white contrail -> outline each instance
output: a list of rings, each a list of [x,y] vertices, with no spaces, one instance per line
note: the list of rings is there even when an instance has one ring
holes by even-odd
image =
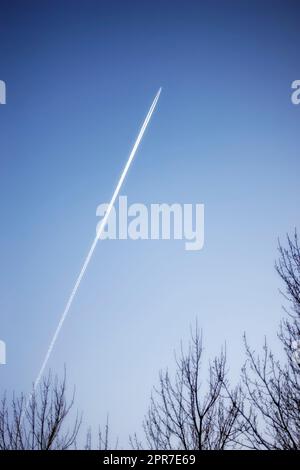
[[[134,157],[155,108],[159,98],[162,89],[160,88],[157,93],[146,117],[127,161],[108,207],[104,217],[103,218],[94,240],[85,260],[79,275],[61,317],[50,344],[38,375],[33,387],[33,390],[27,403],[26,410],[30,403],[33,395],[40,382],[57,339],[64,322],[68,314],[73,301],[82,279],[88,266],[98,241],[101,236],[115,201],[119,193],[124,180]]]

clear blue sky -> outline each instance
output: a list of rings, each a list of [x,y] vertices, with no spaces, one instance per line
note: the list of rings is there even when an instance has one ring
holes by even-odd
[[[208,358],[217,352],[226,340],[232,374],[235,378],[243,360],[242,333],[247,331],[250,342],[258,348],[266,333],[277,352],[276,331],[282,313],[278,279],[274,271],[277,241],[299,224],[299,140],[300,108],[291,104],[291,82],[300,78],[299,53],[299,2],[293,1],[47,1],[4,1],[0,2],[0,78],[7,83],[7,104],[0,107],[1,229],[0,338],[7,343],[7,366],[0,366],[1,389],[28,391],[37,374],[55,328],[96,230],[96,205],[108,201],[146,111],[159,87],[163,86],[162,96],[122,191],[131,202],[205,203],[205,246],[201,252],[186,252],[182,241],[107,241],[99,245],[49,363],[58,374],[67,365],[69,385],[76,384],[78,408],[84,411],[86,424],[103,422],[109,411],[113,434],[118,434],[122,445],[127,447],[127,434],[138,431],[160,368],[173,364],[173,349],[188,338],[190,323],[197,318],[203,333]]]

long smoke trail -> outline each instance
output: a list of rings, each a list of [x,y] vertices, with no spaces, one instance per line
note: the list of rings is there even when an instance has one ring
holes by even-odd
[[[161,87],[157,93],[142,126],[122,173],[106,212],[103,218],[94,240],[88,253],[83,265],[67,303],[51,341],[38,375],[34,383],[33,390],[27,403],[26,409],[27,409],[42,377],[56,342],[61,329],[65,321],[77,291],[91,259],[94,251],[108,219],[115,201],[119,193],[127,173],[135,155],[157,103],[161,92]]]

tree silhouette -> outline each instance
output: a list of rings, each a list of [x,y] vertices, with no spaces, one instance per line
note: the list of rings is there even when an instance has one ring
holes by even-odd
[[[236,403],[225,395],[228,384],[226,370],[226,356],[223,351],[209,367],[207,384],[204,384],[201,371],[202,345],[202,339],[196,324],[195,332],[191,331],[191,341],[186,355],[181,348],[180,358],[176,358],[176,370],[175,379],[171,378],[168,371],[160,372],[159,387],[154,389],[149,409],[143,423],[146,443],[150,449],[168,450],[177,449],[193,450],[216,449],[224,449],[235,446],[238,441],[241,431],[238,421],[240,399],[238,390],[233,391],[231,398],[235,397]],[[131,440],[132,446],[136,448],[144,447],[136,434]]]
[[[191,338],[187,353],[181,348],[179,356],[175,356],[175,372],[172,376],[168,370],[159,373],[159,386],[153,389],[149,408],[143,422],[144,436],[142,440],[136,434],[130,438],[131,446],[138,449],[147,448],[154,450],[199,450],[243,448],[277,450],[300,450],[300,249],[296,230],[293,237],[287,236],[287,247],[279,246],[279,258],[275,266],[284,286],[282,293],[288,305],[285,309],[286,317],[282,320],[278,335],[284,351],[284,360],[277,360],[265,340],[262,354],[257,354],[245,340],[246,360],[241,373],[241,383],[233,389],[228,381],[226,351],[222,351],[209,365],[207,374],[203,373],[202,362],[203,351],[202,340],[197,324],[191,332]],[[66,449],[76,446],[76,440],[81,422],[77,413],[74,420],[69,415],[74,403],[74,394],[68,403],[66,397],[66,373],[61,382],[49,373],[28,403],[25,396],[13,397],[10,404],[4,394],[0,408],[0,449],[20,449],[43,450]],[[108,420],[103,432],[99,427],[97,448],[101,450],[111,449]],[[92,434],[90,429],[87,434],[85,448],[92,449]],[[118,441],[113,447],[117,449]]]
[[[276,265],[276,269],[282,280],[284,285],[283,295],[289,304],[289,308],[284,308],[288,316],[281,323],[278,336],[283,346],[286,359],[284,363],[275,358],[266,341],[263,347],[263,355],[257,355],[250,347],[245,337],[247,359],[242,371],[242,382],[241,393],[243,397],[240,413],[243,421],[243,429],[244,445],[254,449],[285,450],[293,450],[300,449],[300,364],[299,360],[300,318],[300,252],[296,230],[292,239],[287,235],[287,249],[279,243],[279,259]]]
[[[1,402],[0,415],[0,450],[64,450],[69,448],[75,444],[81,421],[77,414],[71,425],[71,420],[66,422],[74,402],[74,393],[69,403],[67,403],[66,394],[66,374],[61,382],[49,372],[48,376],[44,378],[40,385],[29,401],[23,393],[19,398],[14,396],[9,404],[5,394]]]

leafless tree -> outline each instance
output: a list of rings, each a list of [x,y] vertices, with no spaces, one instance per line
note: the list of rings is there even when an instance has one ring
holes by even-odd
[[[22,394],[18,399],[14,395],[10,403],[5,395],[1,401],[0,414],[0,450],[54,450],[58,449],[65,450],[75,445],[76,439],[79,429],[81,421],[77,413],[74,421],[68,421],[69,414],[74,402],[74,393],[69,403],[67,403],[66,394],[66,374],[61,382],[50,374],[43,380],[38,389],[32,396],[30,400]]]
[[[238,423],[239,398],[238,389],[231,394],[237,402],[229,399],[226,395],[227,378],[226,367],[226,356],[223,351],[209,367],[208,380],[206,385],[201,376],[202,339],[197,326],[191,336],[191,340],[187,354],[185,354],[182,347],[180,357],[176,359],[176,373],[173,381],[168,371],[160,373],[159,387],[154,389],[149,409],[143,423],[146,445],[149,449],[169,450],[176,449],[193,450],[216,449],[225,449],[229,447],[235,447],[241,433]],[[131,445],[135,448],[142,448],[143,444],[136,435],[131,440]]]
[[[295,362],[295,351],[299,345],[300,335],[300,250],[297,231],[295,231],[293,238],[287,237],[287,248],[283,248],[279,243],[279,259],[276,265],[276,269],[284,284],[284,291],[281,292],[289,304],[289,309],[284,308],[288,317],[282,321],[279,337],[283,344],[286,352],[289,364],[299,373],[299,367],[296,367],[297,357]]]
[[[282,321],[278,335],[284,349],[286,360],[280,361],[276,359],[265,341],[262,355],[256,354],[245,340],[247,359],[242,372],[242,385],[243,405],[240,410],[240,417],[242,416],[244,435],[244,445],[254,449],[285,450],[293,450],[300,449],[300,363],[299,359],[300,345],[300,253],[298,241],[297,231],[292,238],[287,237],[287,248],[283,248],[279,243],[279,259],[276,265],[276,269],[284,284],[283,296],[289,301],[289,309],[285,309],[288,317]]]
[[[97,440],[96,447],[94,447],[93,442],[93,436],[91,428],[89,428],[87,434],[86,439],[85,450],[91,450],[94,448],[98,450],[117,450],[118,448],[118,439],[116,439],[114,446],[111,442],[109,428],[109,418],[107,415],[106,425],[105,423],[104,430],[99,426],[97,437],[98,438]]]

